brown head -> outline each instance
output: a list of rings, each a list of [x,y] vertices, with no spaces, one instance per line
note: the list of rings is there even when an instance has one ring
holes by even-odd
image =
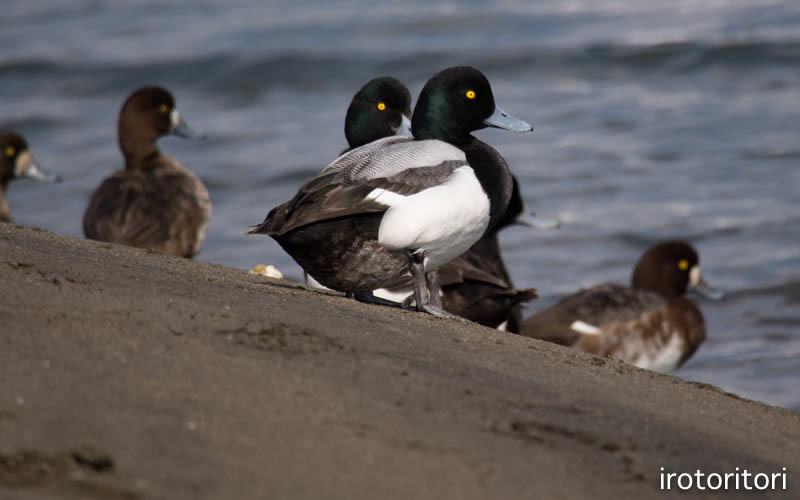
[[[139,160],[159,151],[154,143],[161,136],[171,134],[186,138],[203,138],[203,136],[192,130],[181,116],[176,106],[175,99],[167,90],[159,87],[144,87],[135,91],[126,99],[120,112],[118,123],[118,138],[120,147],[126,159],[126,168],[135,168]]]

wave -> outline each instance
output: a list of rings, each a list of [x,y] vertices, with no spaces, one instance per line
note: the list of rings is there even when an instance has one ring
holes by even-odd
[[[351,88],[353,83],[382,74],[391,74],[410,81],[423,81],[438,69],[455,64],[471,64],[491,74],[565,70],[590,77],[617,74],[621,71],[641,73],[645,71],[668,75],[681,75],[720,68],[736,72],[765,67],[786,67],[794,70],[800,62],[800,40],[785,41],[748,41],[715,45],[701,42],[686,42],[651,45],[594,45],[570,49],[524,46],[508,49],[465,52],[459,51],[414,51],[406,53],[376,53],[368,51],[328,52],[295,51],[291,52],[246,54],[222,53],[166,61],[121,63],[102,61],[86,62],[43,60],[8,60],[0,62],[0,87],[38,79],[70,89],[74,93],[91,94],[121,87],[128,88],[153,82],[199,86],[202,90],[235,93],[258,93],[277,87],[287,87],[303,91],[333,86]]]

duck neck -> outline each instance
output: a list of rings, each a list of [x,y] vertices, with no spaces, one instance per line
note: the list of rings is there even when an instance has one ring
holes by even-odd
[[[149,159],[161,154],[155,143],[157,136],[151,133],[141,131],[134,127],[126,127],[125,121],[120,121],[118,129],[119,146],[125,160],[125,168],[128,170],[145,169]]]
[[[496,150],[482,141],[470,136],[470,140],[457,146],[465,152],[468,164],[472,167],[475,174],[490,202],[490,218],[486,235],[495,234],[498,224],[503,218],[512,196],[513,184],[511,173],[506,162]]]
[[[672,281],[668,278],[664,278],[662,273],[646,269],[639,263],[634,270],[631,283],[632,288],[646,290],[657,294],[669,300],[681,298],[684,294],[675,289],[675,287],[671,285]]]

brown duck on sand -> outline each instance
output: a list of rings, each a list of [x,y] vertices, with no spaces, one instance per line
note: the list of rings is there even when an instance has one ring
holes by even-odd
[[[168,91],[157,87],[145,87],[136,91],[127,98],[120,113],[118,124],[118,138],[125,162],[125,169],[116,172],[102,182],[92,196],[83,221],[84,232],[87,238],[162,251],[176,256],[191,257],[201,249],[211,214],[211,204],[207,190],[200,179],[174,159],[162,153],[155,144],[160,136],[171,134],[186,138],[200,138],[180,116],[173,97]]]
[[[698,254],[689,244],[679,241],[660,243],[646,251],[634,269],[631,287],[615,284],[606,284],[583,290],[532,316],[524,322],[523,335],[550,341],[588,352],[621,360],[640,367],[665,372],[673,371],[691,357],[706,337],[705,321],[699,307],[684,294],[695,292],[708,298],[719,299],[723,295],[706,284],[701,275]]]

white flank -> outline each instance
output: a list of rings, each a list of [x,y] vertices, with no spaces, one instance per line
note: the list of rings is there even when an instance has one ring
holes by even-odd
[[[669,342],[656,352],[652,358],[645,356],[640,356],[634,364],[641,368],[645,368],[663,373],[669,373],[673,371],[677,368],[685,348],[684,342],[677,331],[672,333]]]
[[[508,320],[506,320],[498,326],[497,327],[496,329],[500,331],[504,331],[505,332],[509,330],[507,330],[508,324]]]
[[[598,335],[603,332],[597,327],[579,320],[575,320],[570,326],[571,329],[579,333],[591,335]]]
[[[479,181],[475,176],[472,168],[466,165],[456,169],[445,183],[406,197],[391,197],[393,203],[382,218],[379,230],[378,240],[381,245],[391,249],[416,249],[426,252],[425,270],[433,270],[448,262],[466,251],[484,234],[489,222],[490,202]]]
[[[399,289],[388,289],[382,288],[380,289],[373,290],[373,295],[377,297],[392,301],[399,303],[403,303],[413,292],[413,288]]]

